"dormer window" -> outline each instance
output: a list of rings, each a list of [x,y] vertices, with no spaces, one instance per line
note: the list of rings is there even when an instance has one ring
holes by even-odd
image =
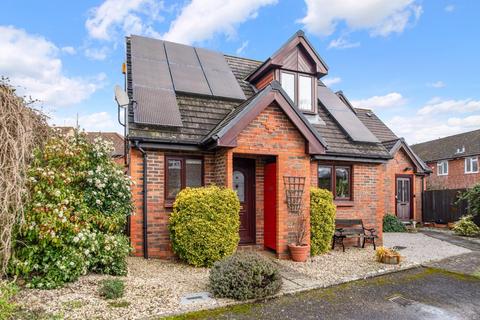
[[[314,96],[314,77],[310,75],[286,71],[282,70],[280,73],[280,80],[282,87],[292,100],[296,104],[300,110],[307,112],[314,112],[315,110],[313,101],[315,101]]]

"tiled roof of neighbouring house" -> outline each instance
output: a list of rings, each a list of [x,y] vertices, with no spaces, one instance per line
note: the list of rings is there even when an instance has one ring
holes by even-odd
[[[437,139],[413,145],[411,147],[414,151],[422,160],[426,162],[470,156],[475,155],[480,155],[480,129]]]
[[[87,136],[87,139],[91,142],[93,142],[96,138],[100,138],[113,144],[114,149],[111,154],[111,156],[116,157],[124,156],[125,144],[123,136],[115,132],[86,132]]]
[[[115,132],[85,132],[87,138],[91,143],[97,138],[102,138],[103,140],[111,142],[113,145],[114,150],[112,151],[111,156],[114,157],[124,156],[124,151],[125,149],[123,136]],[[66,126],[60,126],[62,127],[55,126],[54,129],[61,134],[69,136],[74,134],[75,130],[74,127]]]
[[[129,107],[129,140],[141,139],[152,142],[200,146],[203,141],[217,131],[234,117],[245,104],[245,100],[241,101],[213,96],[175,92],[176,98],[181,118],[182,125],[177,127],[169,126],[140,124],[135,122],[134,115],[134,104]],[[327,155],[387,159],[392,157],[382,143],[366,143],[353,141],[342,127],[335,120],[330,113],[319,104],[318,117],[311,122],[327,145]],[[224,55],[226,61],[248,101],[257,90],[244,79],[257,69],[263,63],[260,61],[228,55]],[[360,112],[359,119],[379,140],[396,136],[375,116],[373,120],[362,119],[364,113]],[[132,64],[132,44],[131,39],[127,37],[127,90],[131,99],[133,99]],[[305,116],[311,120],[312,116]]]

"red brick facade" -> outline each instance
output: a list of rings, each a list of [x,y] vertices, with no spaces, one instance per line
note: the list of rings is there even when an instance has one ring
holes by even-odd
[[[428,162],[427,165],[434,171],[430,175],[426,180],[426,186],[428,190],[453,189],[460,189],[472,187],[480,182],[480,173],[465,173],[465,158],[457,158],[459,159],[448,160],[448,175],[438,175],[437,162]]]
[[[401,147],[395,154],[393,159],[386,164],[385,173],[385,190],[384,194],[385,208],[384,213],[396,214],[396,177],[399,176],[411,178],[412,184],[412,192],[413,200],[411,217],[416,221],[422,221],[422,176],[416,175],[414,171],[415,166],[410,158]]]
[[[215,153],[203,153],[204,165],[204,185],[216,184],[231,187],[232,183],[233,163],[236,157],[251,158],[256,159],[255,177],[256,191],[256,248],[263,248],[263,169],[266,158],[275,158],[277,165],[277,251],[278,256],[284,258],[288,257],[287,244],[292,242],[294,238],[294,217],[288,213],[285,197],[283,175],[304,176],[306,172],[310,172],[310,157],[306,152],[306,145],[305,140],[281,109],[275,105],[270,105],[237,136],[238,147],[221,150]],[[147,165],[148,171],[147,188],[148,210],[148,257],[167,258],[173,257],[170,244],[168,229],[168,219],[171,208],[166,205],[164,198],[164,165],[165,154],[172,155],[177,153],[173,152],[148,150]],[[130,228],[131,239],[135,255],[143,255],[143,192],[143,161],[141,152],[131,149],[130,175],[136,183],[132,191],[134,196],[135,204],[135,214],[131,217]],[[309,211],[309,195],[307,187],[304,197],[305,212]],[[306,186],[310,185],[310,176],[306,175]]]
[[[238,157],[255,159],[256,212],[255,210],[256,242],[251,248],[263,249],[264,226],[263,197],[264,170],[265,160],[277,162],[277,238],[277,257],[284,258],[289,257],[287,245],[293,241],[295,228],[295,217],[288,212],[286,203],[283,176],[306,176],[306,186],[317,186],[317,161],[312,161],[310,156],[306,151],[305,139],[280,108],[274,102],[257,116],[237,137],[237,147],[221,149],[217,151],[200,153],[204,159],[204,185],[216,184],[231,187],[234,161]],[[395,174],[411,175],[414,182],[414,220],[421,220],[421,177],[415,176],[413,170],[414,166],[404,151],[400,149],[392,160],[387,163],[374,164],[370,163],[347,163],[352,169],[352,199],[348,201],[336,201],[338,218],[361,218],[366,226],[376,228],[380,236],[379,242],[382,243],[382,218],[385,213],[395,213]],[[147,150],[148,156],[148,256],[154,258],[173,258],[168,231],[168,220],[171,209],[165,202],[164,191],[165,169],[165,155],[176,155],[180,152],[156,150]],[[143,255],[142,183],[143,165],[142,154],[137,150],[131,149],[130,173],[136,183],[132,190],[136,207],[135,214],[131,217],[130,232],[135,255]],[[304,196],[305,212],[309,212],[309,193],[307,187]],[[198,157],[199,153],[189,153]]]

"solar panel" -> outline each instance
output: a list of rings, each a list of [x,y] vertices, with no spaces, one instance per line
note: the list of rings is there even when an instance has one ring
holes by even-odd
[[[144,37],[132,35],[131,38],[131,52],[132,56],[145,59],[154,60],[166,61],[166,57],[165,52],[163,41],[158,40]]]
[[[231,70],[225,59],[224,55],[218,52],[213,51],[201,48],[195,48],[196,51],[201,64],[204,69],[206,68],[220,71],[231,72]]]
[[[204,68],[204,72],[210,86],[212,92],[214,96],[223,97],[242,100],[245,99],[244,93],[240,87],[235,77],[231,71],[229,72],[219,71],[212,69]]]
[[[245,99],[244,93],[237,81],[226,61],[224,56],[220,53],[200,48],[195,48],[196,51],[212,93],[214,96],[231,98],[236,99]]]
[[[174,43],[170,42],[164,42],[169,64],[175,64],[192,66],[200,68],[200,63],[193,47],[181,44]]]
[[[168,65],[166,61],[149,60],[132,56],[132,82],[136,85],[144,86],[154,88],[161,88],[166,89],[173,90],[173,86]]]
[[[136,123],[178,127],[182,126],[181,116],[178,108],[175,94],[173,90],[158,89],[139,86],[133,86],[134,99],[136,102],[134,113],[134,120]]]
[[[352,111],[336,94],[326,87],[319,85],[318,88],[318,99],[331,115],[346,132],[352,140],[360,142],[378,143],[380,142],[357,117]]]
[[[175,91],[200,94],[205,95],[212,95],[211,91],[205,78],[205,76],[201,68],[187,66],[185,65],[170,64],[170,70],[172,75]]]

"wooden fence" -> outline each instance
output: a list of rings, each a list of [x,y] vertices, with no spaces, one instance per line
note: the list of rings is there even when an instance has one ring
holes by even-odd
[[[423,222],[435,222],[440,223],[455,222],[463,215],[468,214],[468,205],[466,201],[458,201],[458,195],[466,190],[464,189],[448,189],[444,190],[430,190],[424,192],[423,205]],[[475,217],[475,222],[480,226],[480,216]]]

